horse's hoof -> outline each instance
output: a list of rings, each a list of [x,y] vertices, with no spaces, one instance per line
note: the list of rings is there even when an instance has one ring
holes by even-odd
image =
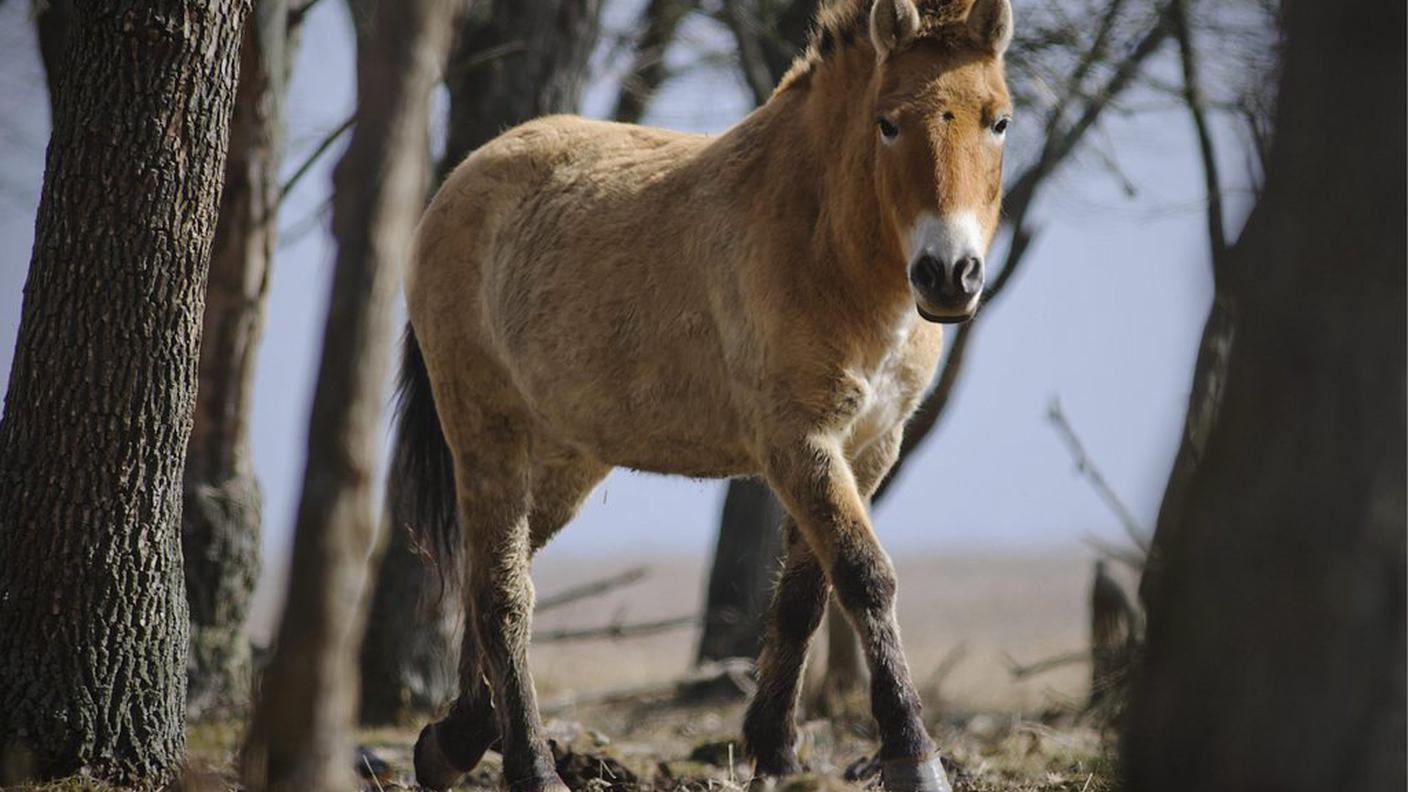
[[[926,759],[900,759],[883,761],[881,769],[882,786],[888,792],[953,792],[937,753]]]
[[[435,723],[430,723],[423,728],[415,745],[414,752],[414,764],[417,783],[421,786],[431,790],[448,790],[464,775],[464,771],[454,766],[445,755],[435,731]]]
[[[747,787],[747,792],[773,792],[778,789],[781,784],[781,780],[778,776],[762,775],[763,776],[756,775],[749,780]]]

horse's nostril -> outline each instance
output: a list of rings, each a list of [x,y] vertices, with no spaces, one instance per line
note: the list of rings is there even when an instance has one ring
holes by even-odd
[[[912,265],[910,275],[911,282],[917,287],[924,290],[931,290],[936,288],[940,285],[943,267],[937,259],[928,255],[923,255]]]
[[[954,267],[954,280],[960,291],[967,294],[974,294],[981,290],[983,283],[983,272],[982,263],[979,258],[970,256],[960,259]]]

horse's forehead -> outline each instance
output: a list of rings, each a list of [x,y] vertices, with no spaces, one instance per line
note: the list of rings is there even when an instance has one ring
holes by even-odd
[[[1008,99],[1003,67],[1001,59],[983,54],[934,48],[917,48],[894,61],[883,92],[899,96],[907,95],[908,100],[930,105],[935,109],[940,105],[948,103],[1005,103]]]

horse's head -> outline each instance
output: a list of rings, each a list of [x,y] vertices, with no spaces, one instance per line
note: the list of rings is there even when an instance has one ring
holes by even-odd
[[[984,287],[984,259],[998,225],[1004,141],[1012,110],[1004,76],[1003,55],[1013,34],[1010,0],[973,0],[967,15],[941,19],[942,11],[921,13],[913,0],[875,0],[870,13],[870,37],[876,52],[876,66],[870,88],[877,197],[900,240],[912,293],[921,316],[933,322],[961,322],[975,313]]]

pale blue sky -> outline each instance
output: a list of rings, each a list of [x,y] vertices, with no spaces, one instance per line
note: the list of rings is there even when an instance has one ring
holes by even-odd
[[[1118,524],[1080,478],[1045,417],[1047,402],[1058,395],[1090,452],[1142,522],[1151,526],[1174,450],[1200,329],[1210,295],[1200,173],[1188,122],[1180,112],[1110,113],[1099,133],[1112,143],[1122,170],[1139,189],[1131,199],[1094,159],[1076,161],[1047,189],[1035,212],[1042,228],[1022,273],[980,319],[966,372],[947,417],[875,514],[883,542],[895,553],[998,549],[1037,551],[1070,548],[1088,533],[1118,540]],[[312,170],[285,204],[255,387],[252,452],[265,495],[265,547],[274,560],[288,547],[301,474],[306,426],[333,254],[323,224],[309,225],[327,196],[336,150]],[[0,3],[0,373],[8,377],[42,173],[49,117],[45,90],[24,2]],[[594,494],[581,516],[556,541],[548,553],[709,554],[723,491],[722,483],[616,472]],[[318,4],[303,41],[291,90],[288,163],[296,162],[353,108],[351,35],[340,3]],[[748,110],[746,94],[731,72],[707,70],[664,91],[651,115],[652,123],[705,132],[723,130]],[[589,89],[584,112],[599,115],[608,110],[615,86],[605,73]],[[633,0],[610,4],[608,25],[628,21]],[[1013,140],[1038,133],[1035,124],[1024,125],[1019,106]],[[698,23],[687,34],[702,42],[719,34]],[[1230,171],[1239,170],[1242,156],[1226,135],[1224,150],[1236,153]]]

